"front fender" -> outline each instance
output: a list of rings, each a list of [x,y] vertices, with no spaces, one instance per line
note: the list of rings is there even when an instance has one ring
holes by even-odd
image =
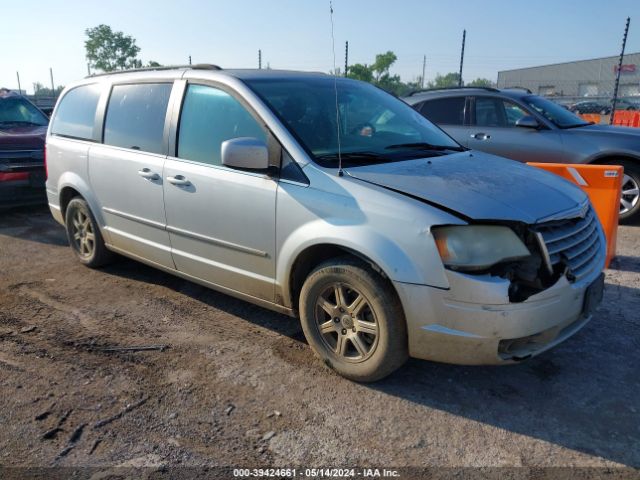
[[[283,243],[278,253],[276,268],[276,281],[280,287],[286,304],[290,304],[290,273],[298,257],[308,248],[318,245],[332,245],[351,250],[375,263],[391,281],[435,286],[441,288],[448,288],[448,282],[440,259],[437,255],[434,241],[429,229],[424,229],[420,234],[424,254],[419,258],[412,258],[409,252],[404,251],[396,242],[370,227],[359,225],[340,225],[321,219],[317,219],[301,226],[291,233]]]

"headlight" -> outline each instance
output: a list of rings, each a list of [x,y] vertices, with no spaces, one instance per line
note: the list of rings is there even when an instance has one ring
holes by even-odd
[[[529,256],[530,252],[514,231],[505,226],[479,225],[470,225],[468,226],[457,226],[437,227],[433,229],[433,233],[439,253],[445,265],[456,270],[480,270],[488,268],[500,262],[519,259]]]

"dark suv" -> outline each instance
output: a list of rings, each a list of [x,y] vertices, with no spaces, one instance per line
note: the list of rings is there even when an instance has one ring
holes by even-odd
[[[45,183],[44,148],[48,119],[44,113],[23,96],[16,92],[5,89],[0,89],[0,209],[22,204],[46,202]]]
[[[640,129],[599,125],[584,120],[556,103],[522,89],[469,88],[465,87],[414,92],[403,99],[431,121],[437,124],[461,144],[467,147],[523,162],[587,163],[623,165],[625,171],[620,206],[620,218],[622,223],[640,221]]]

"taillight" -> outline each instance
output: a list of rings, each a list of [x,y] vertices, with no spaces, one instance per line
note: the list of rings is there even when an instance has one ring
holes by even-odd
[[[46,149],[46,144],[45,144],[43,152],[43,158],[45,173],[45,180],[48,179],[48,174]]]

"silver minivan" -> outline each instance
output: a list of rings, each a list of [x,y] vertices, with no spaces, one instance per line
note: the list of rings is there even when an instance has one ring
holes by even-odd
[[[214,66],[192,66],[92,76],[65,88],[54,111],[47,136],[48,200],[54,218],[65,226],[71,247],[80,262],[92,268],[106,264],[116,252],[184,278],[300,319],[309,345],[325,363],[350,380],[374,381],[391,373],[410,357],[462,364],[500,364],[520,361],[542,352],[571,336],[589,321],[602,297],[605,244],[602,228],[584,192],[558,176],[488,154],[467,150],[405,103],[369,84],[321,74],[264,70],[223,70]]]

